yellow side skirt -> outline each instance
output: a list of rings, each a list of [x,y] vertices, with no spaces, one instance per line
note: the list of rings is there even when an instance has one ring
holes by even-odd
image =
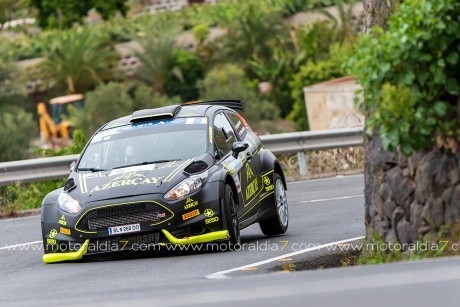
[[[190,238],[183,239],[179,239],[175,237],[169,232],[168,231],[163,229],[162,231],[163,233],[170,242],[170,243],[183,245],[188,244],[205,243],[220,240],[225,240],[229,238],[229,235],[228,230],[225,230],[213,232],[201,235],[193,236],[188,237]]]
[[[87,252],[88,246],[90,241],[86,240],[82,246],[78,251],[65,253],[57,253],[45,254],[43,257],[43,262],[46,263],[52,263],[65,261],[78,260],[82,258]]]

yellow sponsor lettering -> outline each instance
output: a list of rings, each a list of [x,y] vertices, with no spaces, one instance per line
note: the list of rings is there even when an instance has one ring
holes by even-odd
[[[132,180],[131,181],[131,185],[137,185],[141,184],[142,180],[142,178],[136,178]]]
[[[250,199],[251,197],[255,195],[258,190],[258,178],[256,178],[247,186],[246,191],[246,200]]]
[[[219,221],[219,217],[215,216],[217,217],[212,217],[205,220],[205,224],[208,224],[213,223]]]
[[[193,199],[189,198],[186,200],[186,204],[184,206],[184,210],[186,210],[192,208],[196,206],[198,206],[198,201],[194,201]]]
[[[47,239],[47,244],[54,245],[58,244],[57,243],[55,239]]]
[[[105,184],[101,186],[103,187],[97,186],[95,186],[91,191],[91,193],[102,190],[110,189],[115,187],[126,186],[134,185],[134,186],[146,184],[155,184],[160,182],[164,177],[165,176],[158,177],[146,178],[145,176],[141,175],[136,175],[139,177],[131,179],[127,178],[129,174],[122,176],[116,178],[110,182]],[[131,177],[133,176],[132,174]]]
[[[267,186],[265,189],[267,192],[272,191],[274,189],[274,185],[269,185],[271,186]]]
[[[112,183],[112,187],[116,187],[121,186],[122,182],[118,181]]]
[[[66,226],[66,220],[65,215],[62,215],[59,221],[57,222],[60,224],[64,226]]]
[[[250,179],[251,180],[254,176],[254,174],[249,164],[250,163],[246,163],[246,178],[248,183]]]
[[[121,186],[130,185],[130,180],[122,180],[121,182]]]

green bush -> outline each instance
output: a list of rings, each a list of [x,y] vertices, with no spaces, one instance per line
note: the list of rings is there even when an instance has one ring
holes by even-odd
[[[244,114],[245,118],[257,129],[260,122],[264,120],[268,120],[272,121],[279,118],[279,111],[275,104],[259,98],[248,84],[244,70],[237,66],[232,64],[227,64],[223,66],[215,68],[208,73],[203,81],[199,83],[201,94],[201,99],[205,100],[220,99],[241,99],[245,101],[246,110]]]
[[[363,35],[349,64],[364,90],[364,100],[370,112],[369,132],[380,126],[379,133],[385,149],[394,150],[398,147],[407,155],[419,150],[432,147],[436,143],[442,147],[450,147],[452,138],[458,140],[460,136],[460,121],[457,114],[457,108],[459,91],[460,67],[459,55],[460,51],[460,22],[458,18],[460,14],[460,2],[453,0],[405,0],[389,20],[388,31],[375,28],[371,34]],[[400,92],[406,99],[398,97]]]
[[[223,25],[228,31],[227,35],[223,36],[221,40],[223,47],[217,55],[220,59],[229,59],[233,61],[238,62],[242,65],[246,64],[245,62],[255,56],[264,60],[269,59],[272,54],[273,46],[279,44],[282,39],[289,37],[289,32],[283,21],[281,14],[270,7],[266,3],[254,0],[248,0],[240,2],[239,12],[234,19]]]
[[[157,108],[169,105],[175,104],[179,104],[182,100],[178,97],[173,97],[171,98],[167,96],[162,95],[155,91],[150,87],[144,84],[140,84],[133,90],[133,102],[134,110]]]
[[[346,56],[346,49],[345,49],[337,45],[332,47],[331,55],[330,59],[315,63],[312,61],[308,61],[308,63],[300,67],[300,71],[294,75],[290,83],[290,87],[292,88],[291,96],[294,101],[293,111],[289,114],[288,119],[294,122],[297,130],[308,130],[308,120],[306,114],[305,100],[303,91],[304,87],[336,78],[342,77],[344,74],[341,64]]]
[[[0,161],[11,161],[24,159],[29,156],[29,147],[33,137],[37,136],[38,125],[33,119],[32,114],[25,112],[22,108],[16,107],[15,108],[11,108],[7,111],[4,109],[0,109]]]
[[[176,71],[176,73],[169,73],[166,77],[164,86],[166,93],[170,96],[180,96],[183,101],[190,101],[198,99],[199,95],[199,91],[196,85],[197,81],[203,78],[204,74],[204,69],[203,64],[199,58],[195,55],[186,51],[176,49],[173,52],[172,58],[168,65],[167,70],[171,72]]]
[[[5,216],[14,216],[17,211],[36,208],[40,208],[43,199],[48,193],[65,185],[65,179],[60,179],[58,180],[54,180],[22,184],[11,185],[0,187],[0,217]]]

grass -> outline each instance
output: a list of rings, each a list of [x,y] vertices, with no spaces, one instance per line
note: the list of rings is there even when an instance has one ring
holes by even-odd
[[[12,216],[16,216],[18,211],[30,209],[39,208],[44,197],[51,191],[64,186],[66,180],[62,179],[60,180],[56,180],[37,182],[32,183],[11,185],[0,187],[0,217]]]
[[[458,221],[452,225],[443,227],[435,234],[428,235],[413,243],[409,244],[403,244],[395,243],[390,245],[389,243],[384,241],[381,237],[375,234],[371,235],[367,242],[363,242],[363,246],[361,254],[356,262],[359,265],[378,264],[405,261],[409,261],[449,256],[460,256],[460,222]]]

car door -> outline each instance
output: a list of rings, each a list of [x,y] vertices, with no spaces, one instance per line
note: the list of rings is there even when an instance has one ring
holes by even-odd
[[[244,182],[242,182],[242,178],[245,178],[246,170],[243,158],[246,154],[244,152],[239,154],[237,158],[233,158],[231,149],[233,143],[239,140],[236,135],[232,126],[228,119],[223,112],[219,112],[214,116],[213,124],[214,156],[220,160],[222,167],[226,168],[232,177],[236,185],[237,191],[239,195],[240,203],[244,201],[244,193],[246,186]],[[239,216],[244,213],[244,206],[237,206],[237,213]]]
[[[261,178],[261,163],[259,154],[261,147],[261,143],[256,135],[252,131],[241,116],[237,113],[228,111],[226,114],[230,121],[239,140],[246,142],[250,145],[246,151],[240,153],[239,158],[243,161],[243,166],[240,179],[243,189],[242,193],[243,195],[243,203],[244,207],[242,216],[244,219],[258,212],[254,210],[251,214],[250,211],[257,203],[259,194],[263,191],[263,186]]]

